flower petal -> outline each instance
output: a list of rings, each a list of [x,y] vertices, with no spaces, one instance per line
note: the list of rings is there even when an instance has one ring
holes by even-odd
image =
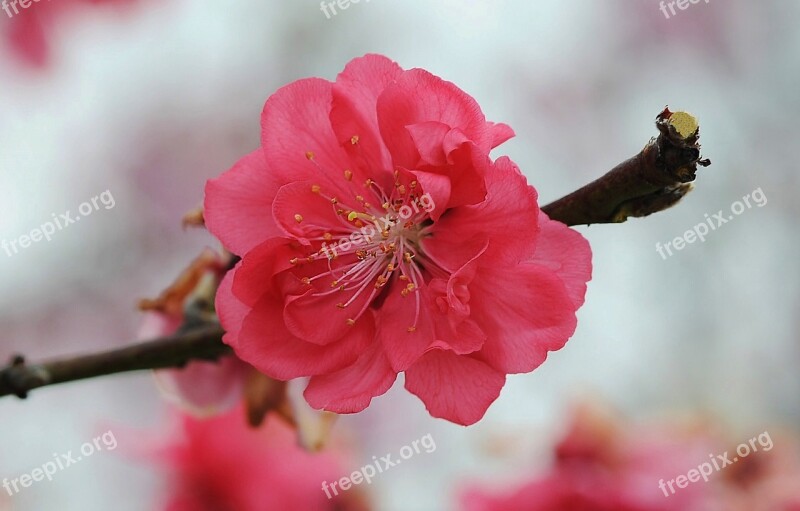
[[[447,270],[454,271],[463,266],[475,253],[475,248],[481,246],[488,238],[489,242],[488,258],[503,263],[517,263],[535,250],[538,231],[538,216],[537,193],[510,159],[504,157],[497,160],[488,174],[486,182],[488,197],[483,203],[451,209],[432,226],[432,236],[422,240],[423,250]]]
[[[473,424],[482,418],[491,403],[496,400],[505,382],[505,375],[486,364],[469,356],[456,355],[449,351],[431,350],[405,372],[405,388],[420,398],[432,416],[445,419],[465,426]]]
[[[310,245],[313,238],[321,238],[327,231],[335,236],[348,235],[352,229],[348,229],[337,215],[335,207],[330,201],[312,190],[313,182],[299,181],[281,187],[275,197],[272,212],[276,222],[282,230],[284,235],[300,240],[304,245]]]
[[[389,390],[396,379],[397,373],[393,370],[384,354],[380,343],[374,342],[368,349],[361,354],[355,363],[336,372],[312,377],[304,393],[307,400],[312,407],[336,413],[354,413],[364,410],[370,403],[372,398],[383,394]]]
[[[591,249],[587,240],[578,232],[557,221],[551,220],[544,212],[540,212],[539,219],[539,237],[532,261],[551,269],[562,279],[576,308],[581,306],[584,302],[588,282],[592,275]]]
[[[394,83],[388,85],[377,101],[378,120],[382,136],[393,158],[394,165],[412,169],[420,164],[420,153],[407,127],[413,125],[430,121],[442,123],[452,128],[458,128],[488,154],[490,143],[489,134],[485,118],[477,102],[470,96],[453,84],[420,69],[412,69],[399,76]]]
[[[332,83],[317,77],[297,81],[281,88],[267,100],[262,115],[262,147],[271,171],[282,184],[300,180],[316,182],[325,189],[336,190],[335,195],[343,195],[347,190],[344,171],[350,167],[350,160],[334,133],[329,117],[332,99]]]
[[[429,301],[427,288],[423,287],[416,291],[403,296],[401,292],[400,280],[392,283],[387,295],[377,315],[377,336],[393,369],[398,372],[405,370],[413,364],[432,344],[436,339],[432,309]],[[415,319],[418,298],[420,300],[418,320],[415,325]],[[445,317],[441,316],[440,320],[446,321]],[[413,331],[409,331],[411,326],[415,327]]]
[[[392,161],[389,153],[382,140],[379,129],[376,108],[377,100],[382,91],[399,76],[404,72],[399,65],[384,56],[371,54],[349,61],[343,72],[339,74],[333,87],[333,98],[330,119],[338,140],[354,160],[360,160],[361,168],[374,175],[366,176],[375,180],[384,181],[374,173],[385,173],[387,179],[391,178]],[[353,135],[358,137],[354,144]],[[383,186],[391,182],[381,182]]]
[[[509,126],[503,123],[486,122],[487,123],[491,138],[491,148],[493,149],[515,136],[513,129]]]
[[[576,325],[575,307],[563,282],[552,270],[534,263],[526,262],[513,267],[481,266],[470,288],[472,317],[486,334],[487,338],[478,356],[496,369],[508,374],[530,372],[544,362],[549,351],[560,349],[574,332]]]
[[[238,356],[269,376],[281,380],[289,380],[295,378],[334,371],[353,363],[374,337],[374,322],[366,315],[338,341],[324,347],[306,342],[293,335],[286,327],[282,320],[283,304],[279,297],[266,294],[246,316],[239,332],[234,336],[230,330],[223,340],[233,347]],[[232,294],[227,294],[221,300],[236,300]]]
[[[239,160],[232,168],[217,178],[208,181],[205,188],[204,218],[206,226],[223,244],[231,252],[240,255],[245,253],[269,238],[281,235],[281,231],[272,219],[272,202],[279,188],[278,179],[268,171],[262,150],[258,149]]]

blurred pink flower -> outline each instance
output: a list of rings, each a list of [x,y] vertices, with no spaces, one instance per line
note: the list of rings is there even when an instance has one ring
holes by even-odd
[[[207,415],[227,411],[242,399],[247,375],[253,368],[236,357],[223,357],[218,362],[194,361],[179,369],[157,370],[155,374],[162,390],[166,396],[186,410],[199,415]],[[225,270],[225,258],[207,248],[188,267],[168,289],[156,300],[143,300],[139,306],[146,311],[139,333],[139,338],[148,339],[175,334],[184,323],[187,307],[192,308],[194,314],[204,313],[193,304],[210,303]]]
[[[0,11],[0,18],[7,14],[9,18],[6,22],[4,37],[12,53],[29,65],[40,68],[47,65],[50,57],[52,41],[52,34],[54,27],[64,19],[67,12],[82,4],[87,5],[93,5],[107,4],[119,6],[131,4],[139,0],[58,0],[54,1],[32,0],[26,0],[27,7],[22,7],[20,2],[7,2],[8,8],[4,7],[4,11]]]
[[[405,387],[424,402],[431,414],[466,426],[479,420],[499,394],[507,374],[530,372],[544,361],[549,351],[561,349],[576,327],[575,311],[581,306],[591,271],[591,251],[582,236],[538,211],[537,193],[508,157],[492,162],[488,152],[514,134],[508,126],[487,122],[476,101],[454,85],[420,69],[405,71],[384,56],[370,55],[351,61],[334,83],[314,78],[294,82],[269,97],[262,115],[262,147],[240,160],[232,169],[207,184],[205,208],[207,226],[241,261],[225,278],[215,299],[227,341],[241,358],[276,380],[311,376],[304,396],[313,407],[340,413],[359,412],[391,387],[398,373],[405,371]]]
[[[155,372],[160,388],[168,398],[185,409],[201,416],[223,412],[228,410],[241,401],[247,373],[252,367],[235,357],[222,357],[218,362],[198,361],[191,362],[181,369],[160,370]],[[171,318],[160,313],[146,313],[139,335],[143,339],[147,339],[175,334],[182,320]]]
[[[509,491],[491,492],[473,486],[460,495],[461,508],[465,511],[709,511],[722,508],[710,506],[712,494],[711,487],[702,483],[691,485],[666,498],[658,486],[659,479],[671,478],[696,466],[707,459],[708,453],[719,451],[719,447],[705,431],[692,430],[684,431],[672,428],[638,429],[630,427],[614,419],[608,410],[587,406],[578,409],[565,436],[555,448],[555,464],[547,473]]]
[[[585,405],[578,408],[564,437],[555,448],[555,463],[546,473],[508,491],[489,491],[472,486],[460,494],[461,509],[467,511],[798,511],[800,502],[800,458],[795,443],[786,438],[759,445],[762,449],[710,474],[707,482],[700,478],[670,492],[665,483],[710,461],[710,456],[729,452],[733,444],[705,421],[637,426],[619,420],[611,410],[592,405]],[[780,441],[781,449],[772,450]]]
[[[168,493],[163,511],[276,511],[297,510],[320,511],[369,511],[363,495],[353,488],[329,499],[322,490],[322,481],[333,481],[345,474],[345,464],[341,452],[332,451],[321,454],[311,454],[299,447],[293,430],[275,415],[268,418],[263,428],[253,430],[246,425],[243,411],[236,409],[227,414],[204,420],[188,416],[181,417],[182,430],[179,438],[163,450],[159,460],[167,466]]]

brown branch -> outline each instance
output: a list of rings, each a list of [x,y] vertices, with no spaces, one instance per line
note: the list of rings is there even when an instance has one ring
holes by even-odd
[[[659,136],[648,143],[639,154],[623,162],[599,179],[564,197],[541,208],[549,217],[569,225],[624,222],[628,217],[643,217],[671,207],[692,189],[691,182],[695,179],[697,166],[708,166],[711,162],[700,157],[699,127],[695,118],[686,112],[671,112],[666,108],[656,119],[656,125],[660,132]]]
[[[671,112],[667,108],[657,117],[656,124],[661,134],[649,142],[639,154],[620,164],[598,180],[542,208],[551,218],[569,225],[624,222],[628,217],[642,217],[670,207],[679,201],[691,188],[698,165],[707,166],[711,162],[700,159],[699,130],[695,118],[683,112]],[[0,369],[0,398],[11,394],[24,399],[29,391],[41,387],[107,375],[140,370],[180,367],[193,360],[214,360],[232,353],[231,349],[222,342],[223,331],[219,325],[199,321],[189,321],[181,331],[173,336],[160,338],[106,352],[58,359],[34,365],[27,365],[23,357],[17,355],[8,367]]]
[[[183,367],[189,360],[204,360],[213,361],[232,352],[230,348],[221,342],[223,330],[217,325],[208,325],[181,332],[173,336],[159,338],[122,348],[104,352],[58,359],[29,366],[21,356],[15,356],[9,366],[0,370],[0,397],[14,395],[24,399],[31,390],[41,387],[113,374],[141,370]]]

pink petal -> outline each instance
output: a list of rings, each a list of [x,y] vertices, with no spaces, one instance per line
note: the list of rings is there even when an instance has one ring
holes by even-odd
[[[479,354],[480,358],[498,370],[508,374],[530,372],[544,362],[549,351],[557,350],[563,347],[576,328],[575,306],[570,297],[563,282],[552,270],[534,263],[521,263],[516,266],[482,266],[471,286],[471,315],[488,337]]]
[[[495,148],[515,136],[513,129],[509,126],[503,123],[486,122],[488,127],[491,139],[491,149]]]
[[[304,393],[307,400],[312,407],[338,413],[354,413],[364,410],[370,403],[372,398],[383,394],[390,389],[396,378],[397,374],[391,367],[382,350],[380,343],[374,342],[367,350],[362,353],[354,364],[336,372],[312,377]]]
[[[294,335],[310,343],[324,345],[337,341],[351,329],[350,320],[354,320],[357,326],[367,316],[367,321],[371,321],[368,312],[358,316],[368,305],[369,301],[377,292],[374,287],[374,281],[366,282],[366,288],[362,291],[358,288],[351,290],[340,291],[331,286],[334,279],[333,275],[312,281],[311,285],[305,286],[303,294],[287,297],[283,314],[284,322]],[[315,263],[307,264],[297,271],[310,275],[318,274],[327,271],[327,261],[320,261]],[[336,259],[337,263],[356,261],[356,256],[350,255]],[[339,307],[339,303],[347,307]],[[352,303],[347,304],[354,297]]]
[[[379,131],[376,107],[378,97],[388,84],[393,82],[404,71],[396,63],[380,55],[368,54],[363,57],[354,59],[348,63],[343,72],[339,74],[333,87],[333,98],[330,119],[338,140],[350,154],[352,159],[360,159],[363,167],[373,172],[386,171],[386,178],[391,178],[392,161],[389,153],[383,142]],[[358,137],[358,142],[354,145],[351,140],[354,135]],[[378,176],[372,175],[373,179],[379,180]]]
[[[377,335],[392,367],[396,372],[400,372],[408,368],[423,355],[436,339],[434,321],[431,306],[428,300],[426,286],[405,296],[401,294],[401,281],[390,284],[387,296],[377,315],[378,326]],[[414,324],[417,304],[417,292],[420,297],[420,311],[418,321]],[[408,328],[415,325],[415,329],[410,332]],[[441,320],[446,320],[441,315]]]
[[[321,238],[327,231],[336,236],[349,233],[336,214],[335,208],[330,201],[312,190],[312,182],[298,181],[281,187],[274,200],[272,211],[275,220],[282,230],[283,234],[297,239],[309,246],[312,238]]]
[[[453,128],[459,128],[471,140],[475,142],[488,153],[490,142],[485,118],[478,105],[473,98],[453,84],[420,69],[415,69],[405,72],[384,90],[377,102],[378,120],[383,138],[393,157],[394,165],[409,168],[416,168],[420,161],[420,154],[407,127],[413,125],[429,121],[435,121]]]
[[[246,305],[233,295],[232,290],[236,269],[240,267],[241,263],[235,268],[226,273],[218,288],[215,299],[215,308],[222,327],[225,331],[223,338],[223,342],[230,345],[234,342],[238,335],[245,317],[251,311],[250,307]]]
[[[202,416],[225,411],[233,407],[241,398],[243,391],[246,372],[250,367],[235,356],[223,357],[219,362],[210,362],[202,361],[192,362],[182,369],[156,371],[156,376],[163,390],[174,400],[192,413]]]
[[[234,349],[239,356],[267,375],[280,380],[288,380],[299,377],[328,373],[342,368],[353,363],[374,339],[374,322],[371,315],[366,314],[338,341],[324,346],[308,343],[297,337],[287,328],[282,319],[283,304],[279,297],[265,295],[255,306],[245,319],[237,338],[226,340]]]
[[[411,173],[420,184],[422,191],[430,195],[434,207],[429,213],[430,217],[433,221],[437,221],[445,211],[448,211],[447,205],[449,204],[452,190],[452,183],[449,176],[429,172],[419,171],[412,171]]]
[[[488,198],[480,204],[451,209],[433,225],[433,236],[423,240],[424,251],[445,268],[454,271],[463,266],[488,239],[489,243],[488,257],[496,262],[517,263],[533,252],[538,234],[538,216],[537,193],[510,159],[503,157],[496,161],[486,180]]]
[[[591,249],[587,240],[578,232],[557,221],[550,220],[546,214],[541,212],[539,216],[539,239],[532,261],[551,269],[562,279],[576,307],[580,307],[584,302],[587,284],[592,275]]]
[[[208,230],[221,240],[224,246],[233,253],[240,255],[245,253],[269,238],[283,234],[272,219],[272,203],[279,187],[277,179],[268,171],[262,150],[258,149],[239,160],[232,168],[217,178],[207,181],[205,192],[204,217]]]
[[[335,135],[329,117],[332,99],[332,83],[318,78],[309,78],[294,82],[281,88],[267,100],[262,115],[262,146],[271,170],[280,182],[313,181],[333,195],[343,196],[348,190],[343,172],[350,167],[350,159]]]
[[[244,255],[237,267],[225,276],[233,278],[232,289],[238,300],[252,307],[267,291],[275,291],[277,287],[274,281],[278,274],[293,267],[290,261],[301,253],[297,247],[292,246],[292,241],[285,238],[273,238],[266,241]]]
[[[427,121],[411,125],[406,127],[420,155],[420,160],[419,165],[424,165],[443,166],[447,164],[447,153],[444,146],[444,138],[452,130],[449,126],[443,123],[435,121]]]
[[[457,355],[447,351],[431,350],[405,372],[405,388],[420,398],[432,416],[445,419],[465,426],[473,424],[482,418],[489,406],[498,396],[505,382],[505,375],[495,370],[485,363],[468,356]]]

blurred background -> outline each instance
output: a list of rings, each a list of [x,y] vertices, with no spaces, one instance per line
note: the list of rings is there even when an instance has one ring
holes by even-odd
[[[553,444],[563,433],[572,405],[583,400],[603,401],[631,419],[700,415],[726,425],[736,443],[771,428],[792,430],[800,424],[800,299],[798,170],[793,158],[800,112],[800,3],[789,1],[710,0],[666,16],[656,0],[556,1],[364,0],[328,18],[316,0],[239,0],[235,3],[200,0],[55,0],[0,16],[0,240],[12,240],[107,190],[116,203],[13,255],[0,250],[0,360],[22,351],[32,360],[120,346],[134,341],[141,318],[134,305],[139,298],[157,295],[204,246],[217,246],[205,231],[181,229],[181,215],[202,203],[203,183],[258,146],[262,104],[278,87],[305,76],[333,79],[351,58],[371,52],[384,53],[405,68],[420,67],[455,83],[477,99],[488,119],[510,124],[518,135],[493,153],[515,159],[545,204],[587,183],[640,150],[656,131],[652,122],[665,105],[690,111],[700,119],[702,151],[714,164],[698,173],[695,190],[677,207],[643,220],[578,228],[592,243],[595,270],[574,337],[533,374],[511,376],[501,395],[478,425],[466,428],[431,418],[418,400],[402,389],[402,380],[361,415],[341,417],[336,428],[359,439],[349,471],[430,433],[437,451],[418,456],[367,486],[377,510],[432,511],[455,509],[455,496],[466,481],[504,482],[547,461]],[[168,490],[157,467],[136,460],[138,430],[157,440],[169,411],[150,375],[143,372],[39,390],[27,401],[0,399],[0,478],[18,476],[110,429],[118,432],[119,450],[93,457],[8,499],[0,489],[0,510],[153,510]],[[664,260],[655,249],[758,188],[768,200]]]

